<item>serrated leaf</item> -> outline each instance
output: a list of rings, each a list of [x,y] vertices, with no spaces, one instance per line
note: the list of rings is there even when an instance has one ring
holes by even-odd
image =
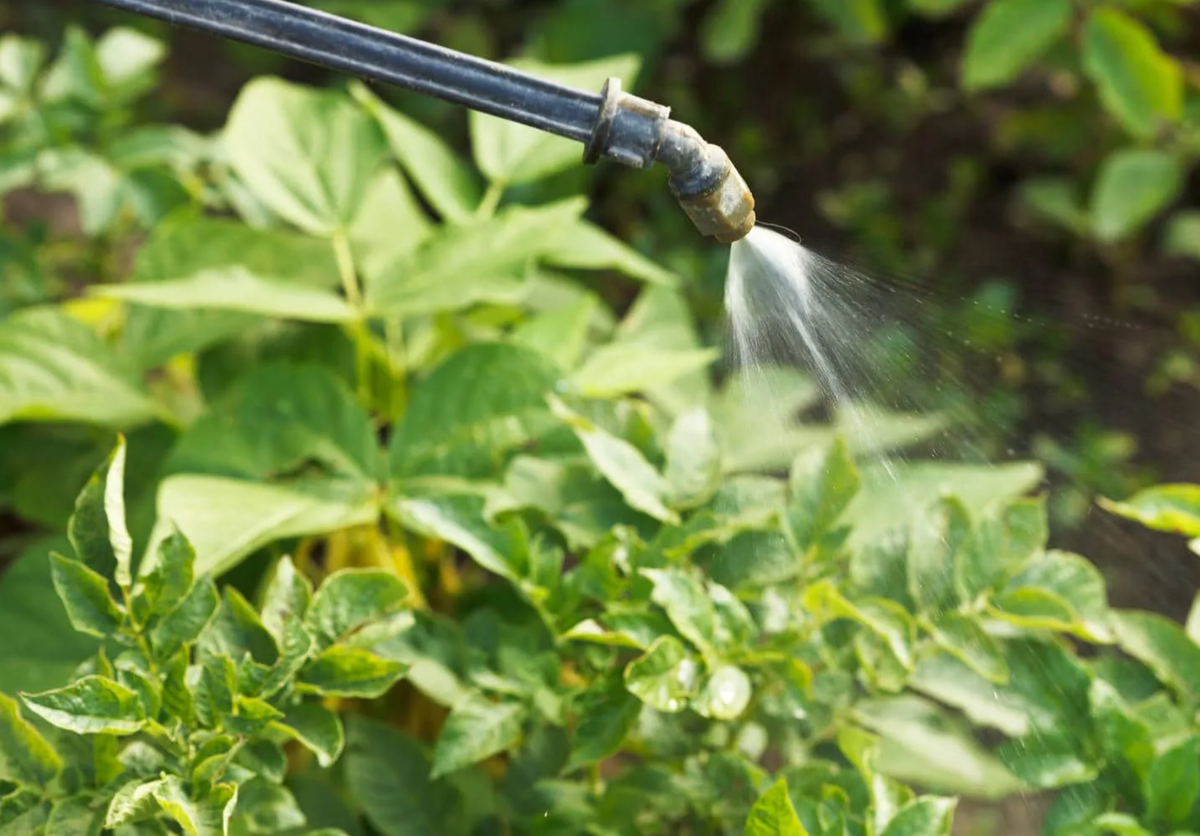
[[[100,676],[93,675],[82,678],[63,688],[37,694],[22,694],[22,699],[30,710],[52,725],[77,734],[103,734],[126,735],[137,733],[145,723],[144,708],[136,693],[114,681]]]
[[[443,727],[434,750],[431,777],[435,779],[441,776],[467,767],[513,747],[519,739],[526,712],[520,704],[506,702],[492,702],[480,697],[472,696],[454,707]]]
[[[633,694],[649,706],[665,713],[676,713],[682,710],[697,688],[700,669],[698,663],[688,655],[686,648],[677,638],[664,636],[656,640],[643,655],[626,666],[624,673],[625,687]]]
[[[1041,55],[1068,30],[1072,8],[1069,0],[992,0],[976,19],[968,34],[963,64],[963,84],[969,90],[978,90],[1005,84],[1013,80],[1033,61]]]
[[[326,769],[339,759],[345,744],[345,736],[341,721],[332,711],[315,702],[304,702],[288,708],[284,717],[275,722],[274,726],[281,730],[311,751],[316,757],[319,765]]]
[[[307,611],[305,622],[322,649],[341,641],[371,622],[383,619],[403,608],[408,592],[404,582],[392,572],[376,569],[343,569],[330,576],[315,593]]]
[[[45,786],[55,779],[62,770],[63,764],[61,757],[32,724],[22,717],[17,702],[0,692],[0,778],[37,786]]]
[[[52,576],[54,587],[72,624],[79,632],[100,638],[105,638],[117,633],[122,621],[122,614],[111,594],[109,583],[106,579],[80,561],[69,559],[53,552],[50,557]]]
[[[483,196],[483,187],[475,173],[431,130],[387,106],[364,85],[356,82],[350,86],[350,93],[381,126],[391,150],[405,171],[433,207],[448,221],[465,222],[473,216]]]
[[[1097,86],[1101,100],[1109,111],[1131,132],[1138,136],[1149,137],[1163,124],[1178,120],[1183,108],[1184,88],[1182,72],[1175,60],[1161,51],[1151,31],[1124,12],[1110,7],[1099,7],[1091,11],[1084,27],[1082,53],[1084,69]]]
[[[385,143],[380,129],[343,94],[306,88],[276,78],[262,77],[247,84],[232,107],[223,138],[226,152],[235,172],[257,198],[290,223],[313,234],[327,235],[349,227],[372,179],[385,157]]]
[[[808,836],[808,832],[801,823],[790,797],[785,780],[781,779],[761,796],[751,809],[745,829],[746,836]]]
[[[860,478],[845,442],[839,438],[827,447],[814,449],[797,457],[792,466],[790,476],[790,497],[786,513],[786,530],[798,552],[808,553],[837,523],[857,493],[860,485]]]
[[[406,672],[407,666],[398,662],[381,658],[370,651],[362,648],[335,645],[327,649],[309,663],[301,673],[301,681],[304,688],[325,696],[352,698],[373,699],[387,692]]]
[[[568,424],[584,447],[591,461],[601,473],[625,498],[632,507],[664,522],[675,523],[679,518],[665,504],[668,487],[662,476],[633,445],[606,432],[591,422],[571,410],[557,398],[550,398],[551,409],[558,418]]]
[[[1169,153],[1152,149],[1124,149],[1115,152],[1104,160],[1101,166],[1091,199],[1091,215],[1094,232],[1101,241],[1108,242],[1118,241],[1134,233],[1176,198],[1183,185],[1185,173],[1181,164]]]
[[[220,597],[213,582],[206,577],[196,581],[184,598],[151,630],[151,638],[155,651],[161,659],[172,656],[180,649],[197,640],[216,614],[220,604]]]

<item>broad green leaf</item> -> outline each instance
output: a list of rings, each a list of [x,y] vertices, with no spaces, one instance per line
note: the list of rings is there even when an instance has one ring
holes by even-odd
[[[858,472],[844,442],[840,438],[827,447],[815,449],[798,457],[792,465],[790,477],[791,494],[786,513],[786,530],[800,554],[808,554],[821,539],[832,530],[858,492],[860,481]]]
[[[1147,806],[1146,819],[1157,824],[1165,832],[1187,827],[1200,792],[1200,740],[1193,734],[1166,750],[1155,759],[1145,780],[1143,791]]]
[[[396,169],[389,167],[380,171],[371,183],[348,234],[355,265],[369,281],[393,263],[407,256],[432,235],[436,228],[416,199],[406,182]]]
[[[472,217],[483,196],[482,184],[471,169],[431,130],[390,108],[361,83],[355,82],[350,85],[350,93],[381,126],[392,153],[435,210],[451,222],[464,222]]]
[[[215,616],[220,605],[220,598],[215,585],[209,578],[202,578],[195,583],[184,598],[156,624],[151,633],[152,644],[160,658],[167,658],[175,654],[179,649],[196,641],[201,635]]]
[[[236,784],[222,784],[215,786],[203,797],[196,799],[189,796],[180,780],[174,776],[166,776],[154,791],[154,796],[164,814],[175,821],[187,836],[229,836],[229,823],[237,803],[238,792]]]
[[[1113,610],[1110,615],[1110,623],[1116,637],[1116,644],[1124,651],[1150,668],[1160,680],[1190,701],[1200,700],[1200,647],[1193,643],[1178,625],[1159,615],[1143,612]]]
[[[1111,154],[1101,166],[1092,196],[1091,211],[1094,232],[1100,240],[1108,242],[1116,241],[1134,233],[1157,214],[1178,195],[1184,180],[1184,170],[1178,161],[1169,153],[1152,149],[1124,149]]]
[[[375,316],[412,316],[462,310],[481,302],[514,303],[522,298],[530,269],[549,249],[561,233],[576,222],[586,207],[583,198],[570,198],[536,207],[515,206],[504,209],[492,217],[462,226],[442,226],[414,250],[379,270],[366,284],[367,307]]]
[[[684,709],[698,687],[699,664],[689,656],[685,647],[677,638],[663,635],[644,654],[625,668],[624,679],[626,688],[643,702],[653,708],[666,713],[676,713]]]
[[[152,817],[158,813],[160,809],[155,794],[161,787],[164,779],[144,781],[139,779],[127,782],[118,789],[110,802],[106,812],[104,827],[115,828],[128,823],[135,823]]]
[[[291,558],[285,555],[278,561],[264,594],[261,616],[264,625],[282,646],[287,632],[287,626],[290,621],[304,619],[308,610],[313,593],[312,586],[308,579],[297,570]]]
[[[122,614],[112,597],[108,580],[79,561],[70,559],[53,552],[50,558],[53,584],[72,624],[77,631],[99,638],[104,638],[115,634],[122,623]]]
[[[707,563],[706,568],[714,581],[730,588],[755,587],[767,587],[793,579],[802,574],[805,566],[798,558],[786,539],[780,534],[761,531],[745,531],[734,536],[714,551],[714,555]]]
[[[133,373],[93,331],[58,308],[49,306],[27,308],[4,318],[0,327],[0,424],[15,420],[76,421],[103,426],[128,427],[146,422],[156,416],[156,410]]]
[[[0,643],[0,692],[43,691],[64,685],[82,661],[97,650],[97,641],[75,631],[53,586],[47,553],[53,550],[68,550],[69,544],[64,537],[49,541],[39,541],[23,553],[0,574],[0,635],[5,637]]]
[[[701,40],[705,54],[708,58],[722,63],[735,61],[745,56],[758,40],[761,18],[766,5],[765,0],[720,0],[705,16],[701,31]]]
[[[144,709],[136,693],[114,681],[100,676],[91,675],[82,678],[63,688],[36,694],[22,694],[22,698],[29,709],[47,722],[59,728],[79,734],[103,734],[126,735],[137,733],[145,723]]]
[[[955,593],[954,586],[955,568],[962,560],[971,536],[971,521],[967,510],[957,499],[945,498],[915,520],[910,534],[908,556],[908,580],[910,593],[922,609],[933,611],[943,610],[954,602]]]
[[[681,415],[673,424],[667,438],[665,478],[668,486],[671,504],[677,507],[689,508],[704,504],[714,495],[720,486],[722,473],[721,454],[715,427],[707,411],[697,408]]]
[[[969,91],[1008,84],[1067,32],[1072,10],[1071,0],[992,0],[977,17],[968,34],[963,63],[963,84]]]
[[[314,594],[306,616],[306,623],[322,649],[343,640],[364,626],[392,615],[403,607],[408,591],[403,581],[393,573],[382,569],[342,569],[329,577]]]
[[[1162,248],[1163,252],[1171,256],[1200,260],[1200,212],[1193,210],[1184,210],[1173,215],[1168,222],[1163,235]]]
[[[101,831],[104,819],[104,811],[96,808],[93,800],[86,795],[79,795],[55,801],[46,824],[46,833],[58,836],[97,836]]]
[[[573,768],[605,760],[618,751],[626,737],[634,727],[641,712],[642,703],[626,689],[619,678],[604,679],[583,693],[577,703],[578,721],[574,731],[569,767]]]
[[[104,462],[96,468],[76,500],[75,510],[69,522],[68,535],[79,560],[88,567],[106,577],[111,577],[127,589],[130,583],[131,541],[126,524],[124,501],[124,469],[126,450],[124,438],[119,438],[116,446]]]
[[[600,227],[582,219],[557,236],[551,248],[545,255],[545,261],[553,266],[583,270],[614,270],[624,275],[650,283],[671,287],[679,286],[679,278],[609,233]]]
[[[167,478],[161,484],[158,499],[160,527],[155,531],[144,562],[149,563],[158,543],[168,535],[160,521],[170,520],[185,534],[196,550],[196,575],[219,575],[259,548],[280,539],[318,534],[371,523],[377,520],[378,512],[372,486],[343,482],[296,483],[285,486],[205,475],[179,475]]]
[[[0,82],[13,92],[27,94],[31,92],[38,73],[45,61],[46,46],[34,39],[21,37],[15,34],[7,34],[0,38]]]
[[[785,780],[781,779],[759,798],[752,808],[745,828],[745,836],[808,836],[808,832],[801,823],[790,797]]]
[[[517,703],[492,702],[480,697],[473,696],[455,706],[443,726],[433,753],[433,763],[431,778],[436,779],[441,776],[465,768],[513,747],[518,741],[525,716],[525,709]]]
[[[1099,833],[1114,836],[1151,836],[1151,832],[1142,826],[1134,816],[1128,814],[1108,812],[1097,815],[1088,823]],[[1179,834],[1179,836],[1186,836],[1186,834]]]
[[[323,706],[314,702],[305,702],[288,707],[284,717],[274,721],[273,726],[306,747],[315,755],[319,765],[326,769],[339,759],[345,744],[345,737],[341,721],[336,714]]]
[[[1188,484],[1168,484],[1145,489],[1122,503],[1101,498],[1099,504],[1114,514],[1137,521],[1150,528],[1191,537],[1200,536],[1200,486]]]
[[[273,211],[300,229],[319,235],[328,235],[349,227],[385,155],[384,137],[376,124],[343,94],[300,87],[277,78],[261,77],[246,85],[231,109],[223,140],[231,165],[253,194]]]
[[[804,605],[821,624],[843,619],[850,619],[865,627],[884,641],[897,661],[906,669],[910,669],[914,661],[912,645],[915,637],[912,616],[902,607],[889,599],[867,599],[852,601],[844,596],[829,580],[822,580],[808,587],[803,594]]]
[[[226,587],[216,616],[208,625],[201,637],[198,648],[202,658],[214,656],[225,656],[239,661],[247,655],[255,662],[261,665],[274,665],[279,656],[279,648],[274,638],[263,625],[257,613],[241,593],[235,587]]]
[[[670,351],[632,344],[617,342],[602,346],[592,353],[571,377],[571,384],[584,396],[590,398],[605,398],[654,389],[671,383],[688,374],[708,367],[718,358],[719,352],[707,349]]]
[[[664,352],[696,351],[705,348],[700,339],[690,306],[681,291],[663,286],[646,286],[618,326],[616,340],[626,345],[649,348]],[[650,400],[673,416],[708,401],[711,395],[712,385],[707,369],[697,368],[667,384],[658,386],[645,393]]]
[[[840,34],[849,41],[856,44],[877,44],[888,32],[888,18],[882,0],[815,0],[814,5],[817,11],[836,27]]]
[[[256,777],[238,786],[238,804],[236,812],[247,830],[253,833],[271,834],[292,833],[306,825],[306,819],[292,791],[262,777]]]
[[[402,525],[425,536],[453,544],[468,553],[479,565],[501,577],[516,581],[521,575],[520,554],[515,553],[519,545],[502,532],[489,525],[484,517],[484,500],[477,496],[461,495],[423,498],[396,498],[389,504],[389,510]]]
[[[831,441],[825,428],[816,429],[798,424],[796,414],[821,400],[821,390],[816,381],[794,369],[783,367],[764,366],[738,370],[732,374],[712,403],[710,410],[719,428],[726,469],[730,473],[787,470],[801,452],[811,447],[814,442]]]
[[[64,766],[61,757],[30,722],[23,718],[17,702],[0,692],[0,778],[41,787],[46,786],[58,776]]]
[[[1033,787],[1050,789],[1068,786],[1094,780],[1098,774],[1096,768],[1081,757],[1079,750],[1081,745],[1067,732],[1033,730],[1029,735],[1003,744],[997,752],[1004,765],[1023,781]]]
[[[195,553],[191,545],[177,529],[161,542],[157,559],[152,570],[142,577],[142,595],[151,613],[156,614],[167,614],[186,598],[193,585]]]
[[[988,680],[977,671],[977,665],[968,666],[957,653],[936,651],[925,653],[919,660],[909,679],[910,688],[950,706],[960,709],[972,723],[997,729],[1012,737],[1021,737],[1030,729],[1030,710],[1026,700],[1010,688],[997,689],[997,682]],[[1008,680],[1008,668],[1006,663],[1004,671]]]
[[[1133,134],[1144,137],[1152,136],[1162,124],[1177,121],[1183,110],[1184,83],[1181,68],[1173,58],[1163,53],[1150,30],[1122,11],[1108,6],[1091,10],[1084,28],[1082,53],[1084,69],[1097,86],[1101,100],[1110,112]]]
[[[494,183],[511,184],[537,180],[582,163],[582,148],[578,142],[562,138],[547,132],[472,110],[470,117],[472,147],[475,159],[483,173]],[[513,67],[551,81],[590,94],[598,94],[604,81],[611,76],[619,77],[625,90],[631,89],[638,74],[641,61],[636,55],[622,55],[582,64],[554,65],[528,59],[511,62]]]
[[[1042,629],[1055,629],[1074,633],[1095,642],[1105,643],[1112,639],[1107,624],[1108,613],[1107,594],[1103,577],[1089,561],[1076,555],[1057,551],[1051,551],[1032,562],[1010,580],[1006,589],[993,598],[994,610],[1002,616],[1012,614],[1014,623]],[[1063,604],[1066,608],[1065,614],[1057,614]]]
[[[94,286],[89,291],[98,297],[117,299],[154,308],[184,311],[230,311],[311,322],[342,323],[352,321],[357,315],[353,307],[333,291],[293,284],[286,277],[262,276],[240,266],[233,266],[220,270],[200,271],[185,278],[147,283],[132,283]]]
[[[589,293],[580,297],[576,302],[565,307],[548,310],[527,319],[511,333],[510,338],[515,344],[534,350],[567,370],[574,369],[577,365],[586,345],[589,332],[600,305],[598,297]]]
[[[712,671],[691,704],[696,711],[703,716],[723,721],[732,721],[738,719],[746,711],[753,693],[751,681],[745,671],[734,665],[725,664],[718,667]]]
[[[373,699],[383,695],[403,676],[407,669],[404,664],[381,658],[367,649],[332,645],[309,663],[301,673],[301,681],[304,688],[324,696],[350,698]]]
[[[417,741],[389,725],[353,716],[349,731],[345,766],[348,791],[361,807],[370,823],[384,836],[444,836],[448,833],[465,832],[462,795],[450,783],[431,779],[430,761]]]
[[[653,584],[652,601],[663,608],[679,633],[689,641],[707,657],[713,654],[716,635],[716,612],[704,584],[695,576],[680,569],[642,570],[642,572]]]
[[[957,805],[957,799],[928,796],[922,796],[911,801],[900,809],[882,832],[882,836],[950,836],[954,811]]]
[[[1006,583],[1011,575],[1044,548],[1048,535],[1048,521],[1045,501],[1038,499],[1015,501],[977,519],[971,538],[956,567],[956,582],[961,599],[965,602],[975,601],[984,593]]]
[[[571,410],[557,398],[551,398],[551,408],[558,418],[569,425],[584,447],[592,462],[600,472],[625,498],[632,507],[664,522],[677,523],[677,515],[665,505],[669,488],[663,477],[645,458],[639,450],[625,440],[615,437]]]
[[[966,616],[953,613],[939,619],[933,637],[937,644],[955,656],[981,676],[992,682],[1003,683],[1008,680],[1008,670],[1001,645],[981,627],[978,621]]]
[[[496,475],[496,458],[537,437],[549,427],[552,420],[545,400],[560,378],[553,364],[541,355],[524,347],[500,343],[475,343],[454,354],[413,389],[403,421],[393,431],[390,456],[392,476],[445,475],[480,477]]]

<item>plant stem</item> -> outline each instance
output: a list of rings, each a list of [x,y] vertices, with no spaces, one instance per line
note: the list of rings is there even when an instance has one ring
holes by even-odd
[[[505,183],[497,181],[491,181],[476,211],[477,216],[485,219],[493,216],[500,202],[506,187]]]

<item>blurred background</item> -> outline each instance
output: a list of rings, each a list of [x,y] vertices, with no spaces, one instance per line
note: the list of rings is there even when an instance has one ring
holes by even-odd
[[[998,458],[1036,456],[1048,465],[1058,540],[1094,558],[1109,574],[1114,605],[1147,607],[1182,618],[1200,576],[1195,557],[1174,539],[1139,533],[1091,507],[1096,494],[1119,498],[1152,481],[1200,481],[1196,426],[1200,413],[1200,212],[1194,162],[1200,154],[1200,31],[1200,4],[1182,0],[618,0],[313,0],[311,5],[485,57],[571,63],[633,53],[643,62],[634,92],[664,104],[728,152],[757,195],[760,219],[795,230],[808,246],[902,289],[868,341],[905,339],[928,348],[919,367],[889,369],[881,377],[932,409],[966,396],[977,419],[974,439]],[[126,15],[85,0],[2,0],[0,30],[39,37],[53,54],[69,54],[73,27],[98,35],[113,26],[130,26],[169,42],[157,84],[105,119],[181,125],[202,133],[219,129],[240,87],[255,75],[274,74],[305,83],[344,85],[345,79],[253,49]],[[723,342],[722,295],[729,250],[700,240],[665,188],[663,174],[581,166],[512,191],[538,200],[585,189],[595,200],[591,219],[689,280],[686,292],[711,344]],[[4,226],[0,234],[0,310],[68,296],[127,256],[86,234],[85,180],[67,184],[61,194],[8,187],[20,156],[0,155]],[[386,99],[467,152],[466,113],[431,99],[380,89]],[[618,309],[631,300],[632,286],[614,279],[605,294]]]

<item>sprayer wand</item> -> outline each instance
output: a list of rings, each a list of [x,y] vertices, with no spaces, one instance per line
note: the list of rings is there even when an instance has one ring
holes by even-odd
[[[108,5],[230,38],[376,82],[400,86],[583,143],[585,164],[607,159],[636,168],[648,168],[657,162],[667,167],[671,191],[701,233],[727,244],[746,236],[755,224],[754,200],[746,184],[722,149],[704,141],[694,129],[669,118],[669,108],[623,92],[618,78],[609,79],[598,94],[576,90],[496,63],[281,0],[98,0]]]

